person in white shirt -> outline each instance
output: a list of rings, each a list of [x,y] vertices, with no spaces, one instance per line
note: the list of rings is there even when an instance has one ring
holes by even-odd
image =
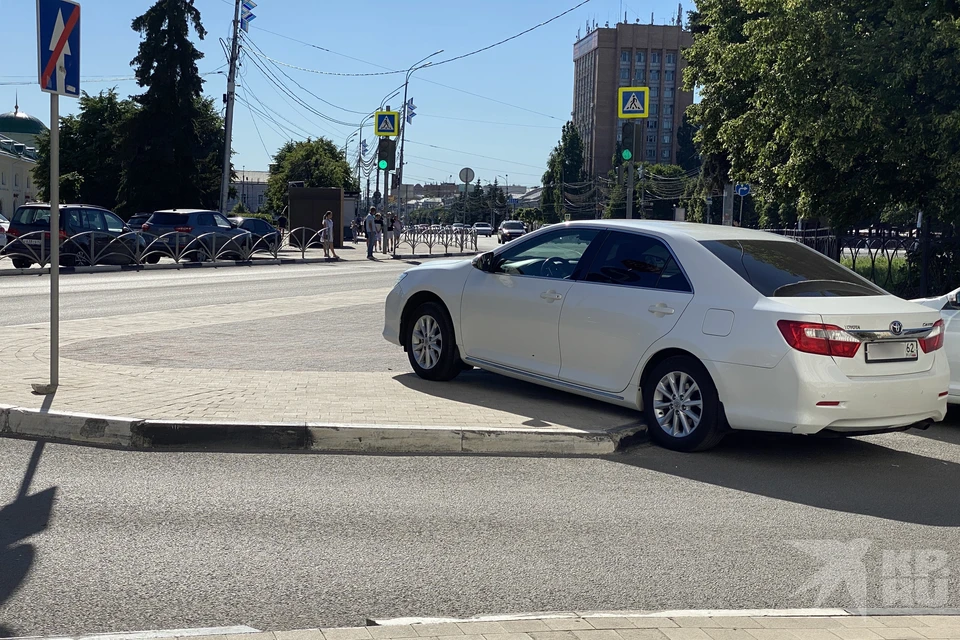
[[[364,221],[364,232],[367,245],[367,259],[374,260],[375,258],[373,253],[377,237],[376,220],[376,207],[371,207],[369,212]]]
[[[323,222],[324,226],[322,234],[323,250],[327,259],[339,260],[334,248],[334,223],[332,211],[327,211],[324,217]]]

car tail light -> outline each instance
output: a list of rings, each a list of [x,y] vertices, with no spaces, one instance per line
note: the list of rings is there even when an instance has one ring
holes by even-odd
[[[191,233],[193,229],[191,226],[178,226],[180,227],[175,227],[175,231],[179,233]]]
[[[807,353],[845,358],[851,358],[855,356],[859,349],[861,343],[858,339],[837,326],[816,323],[782,320],[777,323],[779,329],[786,341],[793,349]]]
[[[12,227],[10,227],[7,231],[8,235],[15,238],[23,234],[18,230]]]
[[[941,349],[944,343],[944,323],[942,319],[936,322],[931,332],[926,337],[919,340],[920,346],[924,353],[929,353]]]
[[[145,232],[149,231],[149,230],[151,226],[149,223],[145,223],[141,225],[141,230]]]
[[[65,231],[60,229],[59,234],[59,239],[62,241],[67,239],[68,237]]]

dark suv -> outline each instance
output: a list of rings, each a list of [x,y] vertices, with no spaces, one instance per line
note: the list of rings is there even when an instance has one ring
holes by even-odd
[[[143,239],[131,233],[119,241],[115,239],[131,231],[117,215],[107,209],[89,205],[66,204],[60,206],[60,240],[61,266],[80,266],[88,264],[135,264],[145,246]],[[50,253],[50,205],[41,203],[33,203],[20,206],[10,222],[8,234],[9,244],[5,250],[16,268],[27,268],[36,263],[46,262]]]
[[[208,210],[173,209],[154,212],[142,226],[143,232],[159,239],[148,238],[148,242],[152,242],[150,251],[161,251],[175,257],[184,257],[191,260],[215,259],[219,257],[238,259],[242,257],[241,248],[253,245],[253,238],[248,230],[236,228],[220,213]]]
[[[237,216],[229,218],[229,222],[236,228],[250,232],[252,236],[252,240],[256,249],[259,250],[275,252],[280,249],[281,234],[274,226],[262,219],[250,217]]]
[[[526,234],[526,229],[522,221],[508,220],[502,222],[498,230],[498,243],[503,244]]]

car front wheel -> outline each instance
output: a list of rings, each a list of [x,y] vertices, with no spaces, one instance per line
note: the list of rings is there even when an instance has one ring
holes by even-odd
[[[651,440],[660,446],[679,451],[689,452],[709,449],[717,445],[725,434],[726,428],[722,419],[717,391],[707,371],[699,361],[689,356],[676,356],[659,363],[646,378],[642,392],[645,418]]]
[[[419,306],[414,312],[406,329],[406,339],[405,343],[410,363],[416,374],[423,379],[434,381],[447,381],[456,377],[462,369],[457,346],[454,337],[452,321],[444,308],[435,302],[428,302]]]

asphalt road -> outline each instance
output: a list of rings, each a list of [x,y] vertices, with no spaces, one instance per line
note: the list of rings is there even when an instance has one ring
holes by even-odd
[[[883,561],[888,551],[946,558],[943,598],[914,604],[960,606],[960,430],[955,424],[915,435],[902,434],[856,440],[818,440],[789,437],[739,436],[707,454],[683,455],[645,446],[609,459],[186,454],[142,454],[46,445],[27,492],[36,504],[16,503],[0,515],[6,545],[27,544],[0,556],[0,632],[9,635],[53,635],[244,624],[267,630],[362,624],[364,616],[451,615],[548,610],[843,606],[897,604],[884,595],[885,571],[907,571],[906,579],[927,585],[918,564]],[[811,552],[861,539],[863,564],[852,564],[852,595],[843,581],[834,592],[803,591],[807,581],[834,586],[817,578],[825,563]],[[36,445],[3,439],[0,443],[0,501],[13,503]],[[938,598],[936,589],[908,592]],[[865,586],[862,601],[855,587],[859,578]],[[41,492],[56,491],[52,504]]]

